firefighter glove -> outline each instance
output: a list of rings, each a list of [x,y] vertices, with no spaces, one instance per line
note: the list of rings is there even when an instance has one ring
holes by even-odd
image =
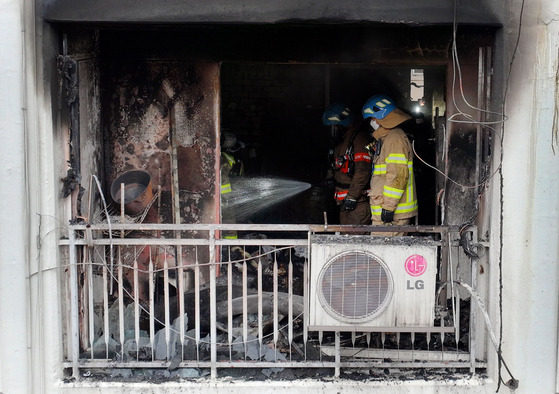
[[[390,211],[383,209],[382,208],[381,217],[381,221],[384,223],[390,223],[394,221],[394,211]]]
[[[356,200],[348,197],[347,197],[342,201],[341,208],[342,210],[347,211],[351,211],[355,209],[357,202]]]

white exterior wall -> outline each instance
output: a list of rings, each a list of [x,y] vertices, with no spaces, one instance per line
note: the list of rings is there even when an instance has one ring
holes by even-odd
[[[558,82],[559,22],[559,4],[556,0],[526,1],[522,23],[522,32],[513,65],[506,105],[507,119],[504,132],[503,187],[503,252],[502,256],[503,290],[503,356],[520,384],[518,393],[556,393],[559,254],[559,145],[557,141],[559,109]],[[509,4],[510,17],[506,32],[505,45],[506,71],[516,42],[521,1],[514,1]],[[498,311],[497,298],[492,297],[492,311]],[[494,215],[492,228],[498,228],[499,215]],[[503,377],[508,380],[508,374],[503,370]],[[497,267],[492,266],[494,275]],[[492,261],[498,261],[494,254]]]
[[[66,384],[61,381],[60,297],[58,261],[56,241],[63,231],[55,220],[59,201],[56,190],[60,175],[54,164],[55,152],[60,148],[57,137],[61,133],[53,129],[49,90],[43,86],[41,47],[42,30],[35,31],[32,0],[0,0],[0,138],[0,246],[3,253],[0,262],[0,392],[4,394],[22,393],[129,393],[138,391],[155,393],[202,392],[257,393],[263,390],[257,382],[217,382],[200,385],[171,383],[159,385],[141,384],[127,385],[103,383],[91,384]],[[504,128],[502,234],[502,313],[503,357],[520,384],[515,393],[556,393],[559,272],[559,146],[557,142],[559,123],[558,63],[559,43],[559,3],[555,0],[527,1],[522,22],[522,33],[513,66],[506,104],[507,121]],[[361,392],[381,389],[383,393],[492,393],[497,389],[495,353],[490,349],[490,378],[451,382],[447,384],[421,381],[405,382],[300,382],[286,386],[281,382],[266,383],[266,392],[305,393]],[[489,309],[496,334],[499,335],[499,259],[500,195],[499,176],[495,176],[491,191],[493,202],[490,273],[491,279]],[[505,45],[503,70],[507,71],[516,40],[521,0],[514,0],[508,7],[510,14],[503,32]],[[509,378],[503,368],[503,379]],[[501,392],[509,392],[502,385]]]
[[[29,328],[28,303],[29,299],[28,284],[28,221],[29,217],[26,187],[25,143],[26,139],[23,108],[24,97],[23,80],[23,45],[21,5],[18,0],[0,0],[0,87],[0,183],[4,186],[0,187],[0,249],[2,253],[0,260],[0,393],[30,393],[29,367]]]

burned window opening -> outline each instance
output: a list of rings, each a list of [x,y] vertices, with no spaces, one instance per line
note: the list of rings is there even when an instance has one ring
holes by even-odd
[[[336,96],[348,97],[358,111],[364,100],[380,88],[397,98],[399,104],[409,102],[409,64],[399,58],[392,64],[375,65],[359,62],[352,64],[258,61],[225,60],[220,71],[215,61],[200,61],[173,56],[117,55],[113,47],[105,42],[101,50],[103,138],[106,165],[101,175],[107,184],[127,170],[148,169],[158,190],[149,211],[143,211],[139,224],[192,224],[215,223],[219,222],[218,132],[233,131],[248,148],[244,157],[246,180],[253,176],[306,183],[312,186],[290,198],[237,223],[250,225],[259,223],[296,224],[322,222],[324,207],[331,199],[319,186],[322,179],[321,164],[328,149],[319,116],[327,103]],[[285,237],[280,231],[265,229],[255,234],[252,228],[240,226],[235,232],[246,244],[221,246],[214,249],[182,244],[143,248],[139,255],[132,245],[134,259],[126,256],[126,245],[118,248],[127,261],[119,261],[106,273],[106,248],[98,253],[98,271],[87,274],[104,289],[109,286],[105,274],[114,290],[110,293],[110,312],[97,305],[93,309],[129,326],[131,321],[123,321],[119,314],[136,307],[135,301],[147,302],[151,295],[156,300],[153,312],[137,318],[141,328],[149,328],[149,335],[160,335],[162,342],[155,349],[139,338],[125,346],[128,333],[94,330],[95,334],[83,342],[84,357],[93,360],[109,356],[120,362],[149,362],[153,351],[160,351],[161,360],[172,361],[174,352],[166,347],[173,324],[179,318],[175,331],[202,330],[188,334],[189,345],[174,348],[190,356],[181,358],[181,367],[188,367],[211,358],[211,342],[204,337],[211,334],[212,319],[207,317],[210,291],[206,287],[212,274],[210,266],[211,256],[219,256],[217,290],[229,275],[233,276],[235,303],[253,306],[253,291],[262,286],[261,299],[270,307],[269,293],[277,292],[282,300],[287,293],[295,300],[304,295],[301,288],[303,259],[280,257],[267,266],[259,265],[255,256],[262,256],[261,247],[249,243]],[[266,344],[275,351],[251,347],[243,336],[240,345],[225,335],[232,331],[218,327],[217,343],[235,347],[235,354],[219,348],[216,356],[251,361],[249,354],[256,354],[258,361],[286,359],[308,362],[332,359],[332,349],[321,352],[318,342],[326,349],[337,341],[335,334],[298,334],[290,343],[285,328],[302,329],[300,318],[283,320],[284,316],[252,325],[267,335],[279,336]],[[431,156],[433,163],[443,141],[432,126],[445,124],[446,60],[441,49],[436,61],[414,61],[413,67],[423,67],[427,79],[431,77],[433,104],[424,119],[414,118],[410,128],[423,137],[416,139],[416,148],[422,157]],[[458,341],[450,334],[405,332],[395,335],[371,334],[356,336],[340,334],[341,347],[369,348],[372,342],[380,350],[465,350],[468,328],[460,327],[465,331]],[[148,240],[158,238],[163,243],[174,237],[185,243],[205,230],[193,230],[186,227],[181,230],[132,231],[124,239]],[[426,205],[433,211],[420,214],[420,224],[438,224],[435,199],[437,189],[431,184]],[[234,329],[247,329],[259,315],[251,312],[246,318],[241,314],[234,306]],[[448,304],[444,296],[437,321],[452,325],[453,306]],[[426,56],[425,46],[415,44],[409,54]],[[189,317],[186,327],[181,327],[181,304]],[[283,255],[283,248],[271,247],[265,255]],[[150,263],[156,264],[157,275],[147,281]],[[172,190],[173,170],[178,171],[178,190]],[[174,166],[169,153],[174,145],[178,149]],[[113,203],[115,219],[120,216],[121,207]],[[252,100],[253,105],[240,102],[244,94]],[[351,350],[344,349],[344,357],[354,360]],[[121,285],[127,289],[128,296],[116,292]],[[181,292],[189,298],[185,303],[178,302]],[[170,131],[177,132],[178,146],[174,143]],[[262,97],[264,87],[275,93]],[[84,284],[82,301],[89,302]],[[240,83],[234,76],[236,72],[244,75]],[[130,218],[125,216],[119,223],[130,224]],[[254,82],[270,78],[270,85]],[[426,170],[426,176],[434,184],[434,176]],[[149,315],[157,316],[152,329]],[[136,46],[142,41],[136,37],[130,45]],[[199,312],[203,319],[191,319]],[[203,367],[196,373],[203,374],[207,369]],[[305,359],[300,352],[312,355]],[[306,233],[294,237],[302,240]],[[120,267],[126,272],[120,278]],[[219,290],[217,298],[225,295]]]

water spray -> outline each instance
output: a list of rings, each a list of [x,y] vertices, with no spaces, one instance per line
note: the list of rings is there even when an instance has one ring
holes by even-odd
[[[312,187],[309,183],[285,179],[266,177],[239,177],[231,179],[232,190],[228,195],[228,201],[226,209],[230,209],[234,210],[237,221],[243,221],[247,219],[251,216],[290,198]]]

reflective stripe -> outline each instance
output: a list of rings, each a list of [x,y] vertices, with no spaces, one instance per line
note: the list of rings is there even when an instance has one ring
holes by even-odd
[[[230,193],[232,191],[231,184],[229,183],[227,184],[221,185],[220,192],[222,194]]]
[[[395,211],[395,213],[405,213],[413,211],[417,209],[418,207],[418,205],[417,200],[415,200],[409,203],[404,203],[398,204],[397,208]]]
[[[386,163],[401,164],[409,164],[404,154],[390,154],[385,160]]]
[[[386,174],[386,164],[376,164],[373,169],[373,174],[376,175],[382,175]],[[413,170],[413,162],[409,161],[411,162],[408,162],[408,168],[410,172],[410,174]],[[396,164],[401,164],[399,163],[398,163]]]
[[[386,174],[386,164],[376,164],[378,165],[374,165],[373,172],[374,175],[381,175]]]
[[[223,239],[238,239],[238,236],[236,235],[227,235],[223,236]]]
[[[339,191],[335,191],[334,196],[334,198],[338,201],[340,201],[344,199],[347,195],[348,194],[348,190],[341,190]]]
[[[404,193],[405,189],[399,189],[391,187],[384,185],[383,195],[388,197],[391,198],[400,199]]]
[[[414,195],[413,197],[413,188],[414,178],[413,171],[413,167],[411,167],[409,174],[409,178],[407,188],[407,202],[410,204],[415,197]],[[417,204],[417,201],[414,202]]]
[[[409,203],[399,203],[395,211],[395,214],[398,214],[410,212],[417,210],[418,206],[417,200],[415,200]],[[371,204],[371,214],[374,216],[380,216],[382,211],[382,207],[380,206],[372,206]]]
[[[375,104],[376,106],[380,108],[384,108],[387,105],[393,104],[388,100],[386,99],[382,99],[381,101],[377,101]]]
[[[371,162],[371,157],[369,154],[365,153],[355,153],[354,156],[354,160],[355,162],[360,161],[367,162]]]
[[[227,160],[229,165],[232,167],[234,166],[236,162],[233,156],[230,155],[224,152],[222,152],[222,154]]]
[[[340,119],[336,114],[335,116],[331,116],[327,118],[330,121],[340,121]]]

